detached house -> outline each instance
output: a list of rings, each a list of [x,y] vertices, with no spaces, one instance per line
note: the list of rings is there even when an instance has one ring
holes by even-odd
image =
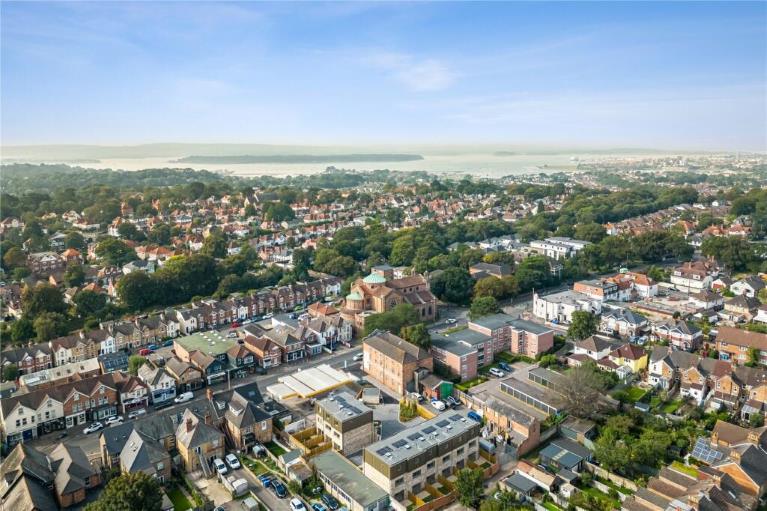
[[[636,336],[641,334],[648,326],[648,322],[645,317],[628,309],[617,308],[613,309],[604,310],[600,319],[600,331],[610,334],[625,337]]]
[[[211,424],[212,417],[207,413],[204,421],[190,410],[186,409],[176,429],[176,444],[183,463],[184,469],[188,472],[202,470],[206,476],[211,475],[210,465],[215,458],[223,459],[225,452],[225,441],[224,434]]]
[[[693,351],[697,349],[702,341],[703,335],[701,330],[696,326],[683,320],[674,320],[672,319],[660,324],[654,325],[652,329],[653,336],[658,340],[667,342],[674,347],[680,350],[687,351]]]
[[[730,290],[736,295],[744,295],[751,298],[755,298],[761,290],[765,288],[765,282],[758,276],[753,275],[737,281],[730,286]]]

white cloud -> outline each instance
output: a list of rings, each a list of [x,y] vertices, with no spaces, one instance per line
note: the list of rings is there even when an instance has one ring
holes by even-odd
[[[439,60],[431,58],[418,58],[410,54],[386,52],[375,54],[367,59],[368,64],[387,73],[402,84],[417,92],[443,90],[449,87],[458,76]]]

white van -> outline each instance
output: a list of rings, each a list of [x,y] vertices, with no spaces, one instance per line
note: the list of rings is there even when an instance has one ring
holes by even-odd
[[[189,391],[183,393],[179,395],[174,399],[175,403],[183,403],[191,400],[195,397],[194,396],[193,392]]]

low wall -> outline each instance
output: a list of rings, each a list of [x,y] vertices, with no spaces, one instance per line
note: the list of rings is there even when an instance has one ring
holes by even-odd
[[[607,479],[617,485],[628,489],[635,492],[639,489],[638,485],[633,481],[608,471],[589,462],[586,462],[586,469],[591,473],[597,476]],[[598,481],[594,481],[596,484]]]

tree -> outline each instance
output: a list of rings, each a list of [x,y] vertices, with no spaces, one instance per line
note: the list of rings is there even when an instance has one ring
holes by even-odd
[[[130,355],[128,362],[128,372],[133,375],[137,375],[138,369],[142,366],[147,362],[147,358],[137,355]]]
[[[499,299],[509,298],[517,294],[518,290],[517,279],[513,276],[507,276],[502,278],[498,278],[493,276],[488,276],[477,281],[474,287],[474,297],[490,296]]]
[[[295,218],[295,213],[289,204],[281,201],[279,202],[273,202],[267,205],[264,209],[264,218],[268,221],[280,222],[292,220]]]
[[[759,300],[762,304],[767,304],[767,287],[762,289],[758,292],[757,296]]]
[[[627,444],[622,440],[617,432],[610,428],[605,428],[594,444],[594,453],[601,466],[607,470],[614,471],[628,466],[631,458],[631,450]]]
[[[63,314],[67,312],[67,306],[64,300],[62,292],[57,288],[49,284],[39,284],[33,287],[26,287],[22,295],[22,308],[25,315],[31,317],[35,317],[46,312],[53,312]]]
[[[455,484],[458,494],[459,502],[464,506],[476,509],[483,497],[484,493],[484,478],[482,470],[478,469],[474,469],[464,468],[458,472]]]
[[[154,280],[146,273],[142,271],[133,271],[119,280],[117,284],[117,294],[121,302],[131,310],[141,310],[155,303],[157,298],[155,291],[157,287]]]
[[[741,271],[746,269],[755,259],[754,249],[748,241],[739,237],[722,237],[712,236],[704,240],[701,246],[701,252],[707,256],[713,257],[725,264],[728,270],[735,271]]]
[[[474,285],[474,281],[466,269],[460,268],[449,268],[433,278],[431,284],[431,290],[439,299],[455,304],[464,305],[468,303],[471,297]]]
[[[87,505],[84,511],[160,511],[162,507],[162,494],[158,480],[142,472],[133,472],[131,473],[123,473],[109,482],[98,500]]]
[[[604,380],[600,377],[599,370],[592,364],[584,362],[581,366],[575,367],[568,370],[560,382],[559,389],[563,396],[567,405],[567,409],[574,415],[581,417],[588,417],[598,410],[601,397],[605,389]]]
[[[539,288],[549,283],[551,276],[549,261],[545,257],[539,256],[531,256],[522,261],[515,272],[515,276],[520,290],[524,292],[535,288]]]
[[[606,232],[603,226],[594,222],[581,224],[576,227],[574,235],[577,239],[588,241],[594,243],[598,243],[606,236]]]
[[[4,267],[8,270],[10,270],[21,267],[26,267],[26,263],[27,259],[23,251],[17,247],[13,247],[8,249],[3,256],[3,261]]]
[[[306,280],[308,277],[308,271],[311,266],[311,251],[300,248],[293,249],[292,259],[293,267],[293,272],[298,280]]]
[[[752,413],[749,417],[749,423],[750,427],[755,428],[760,428],[764,426],[764,416],[760,413]]]
[[[89,290],[82,290],[75,295],[73,299],[77,312],[83,317],[93,316],[98,314],[107,306],[107,300],[105,295]]]
[[[14,364],[9,364],[4,366],[2,372],[2,377],[3,381],[11,381],[15,380],[18,376],[19,372],[18,367]]]
[[[220,230],[215,230],[210,233],[208,237],[205,238],[200,253],[207,256],[215,258],[222,258],[226,256],[227,252],[227,241],[225,236]]]
[[[80,232],[73,231],[66,234],[64,242],[65,248],[73,248],[81,251],[85,250],[87,246],[84,238]]]
[[[491,296],[484,296],[482,297],[476,298],[472,301],[469,314],[471,319],[476,319],[481,317],[499,312],[499,305],[495,298]]]
[[[416,324],[419,320],[418,313],[411,304],[404,303],[396,306],[391,310],[383,313],[373,314],[365,319],[365,335],[369,335],[373,330],[388,330],[394,333],[400,332],[403,327]]]
[[[123,238],[134,241],[143,241],[145,238],[144,234],[137,228],[135,224],[128,222],[122,222],[118,227],[118,234]]]
[[[99,242],[95,250],[96,255],[100,258],[104,260],[105,263],[116,266],[122,266],[131,261],[136,259],[136,254],[134,250],[121,240],[112,237],[108,237]]]
[[[582,340],[592,335],[597,332],[599,323],[597,316],[587,311],[575,311],[572,315],[572,320],[568,330],[568,335],[571,339],[578,340]]]
[[[84,283],[85,279],[85,272],[82,266],[78,264],[71,264],[66,270],[64,274],[64,282],[67,287],[78,287]]]
[[[167,245],[170,243],[172,234],[171,233],[171,228],[167,224],[163,223],[158,223],[152,228],[147,237],[150,242],[160,245]]]
[[[403,327],[400,332],[402,337],[409,342],[425,349],[428,349],[431,345],[431,338],[428,329],[424,323],[419,323],[417,324]]]
[[[40,314],[34,319],[33,324],[38,342],[44,342],[59,337],[68,333],[67,324],[67,320],[62,314],[53,312],[45,312]]]
[[[35,335],[34,327],[32,321],[26,317],[22,317],[13,323],[11,327],[11,339],[15,342],[26,341]]]
[[[760,353],[758,349],[754,347],[748,347],[748,360],[745,365],[752,367],[758,367],[760,360]]]

